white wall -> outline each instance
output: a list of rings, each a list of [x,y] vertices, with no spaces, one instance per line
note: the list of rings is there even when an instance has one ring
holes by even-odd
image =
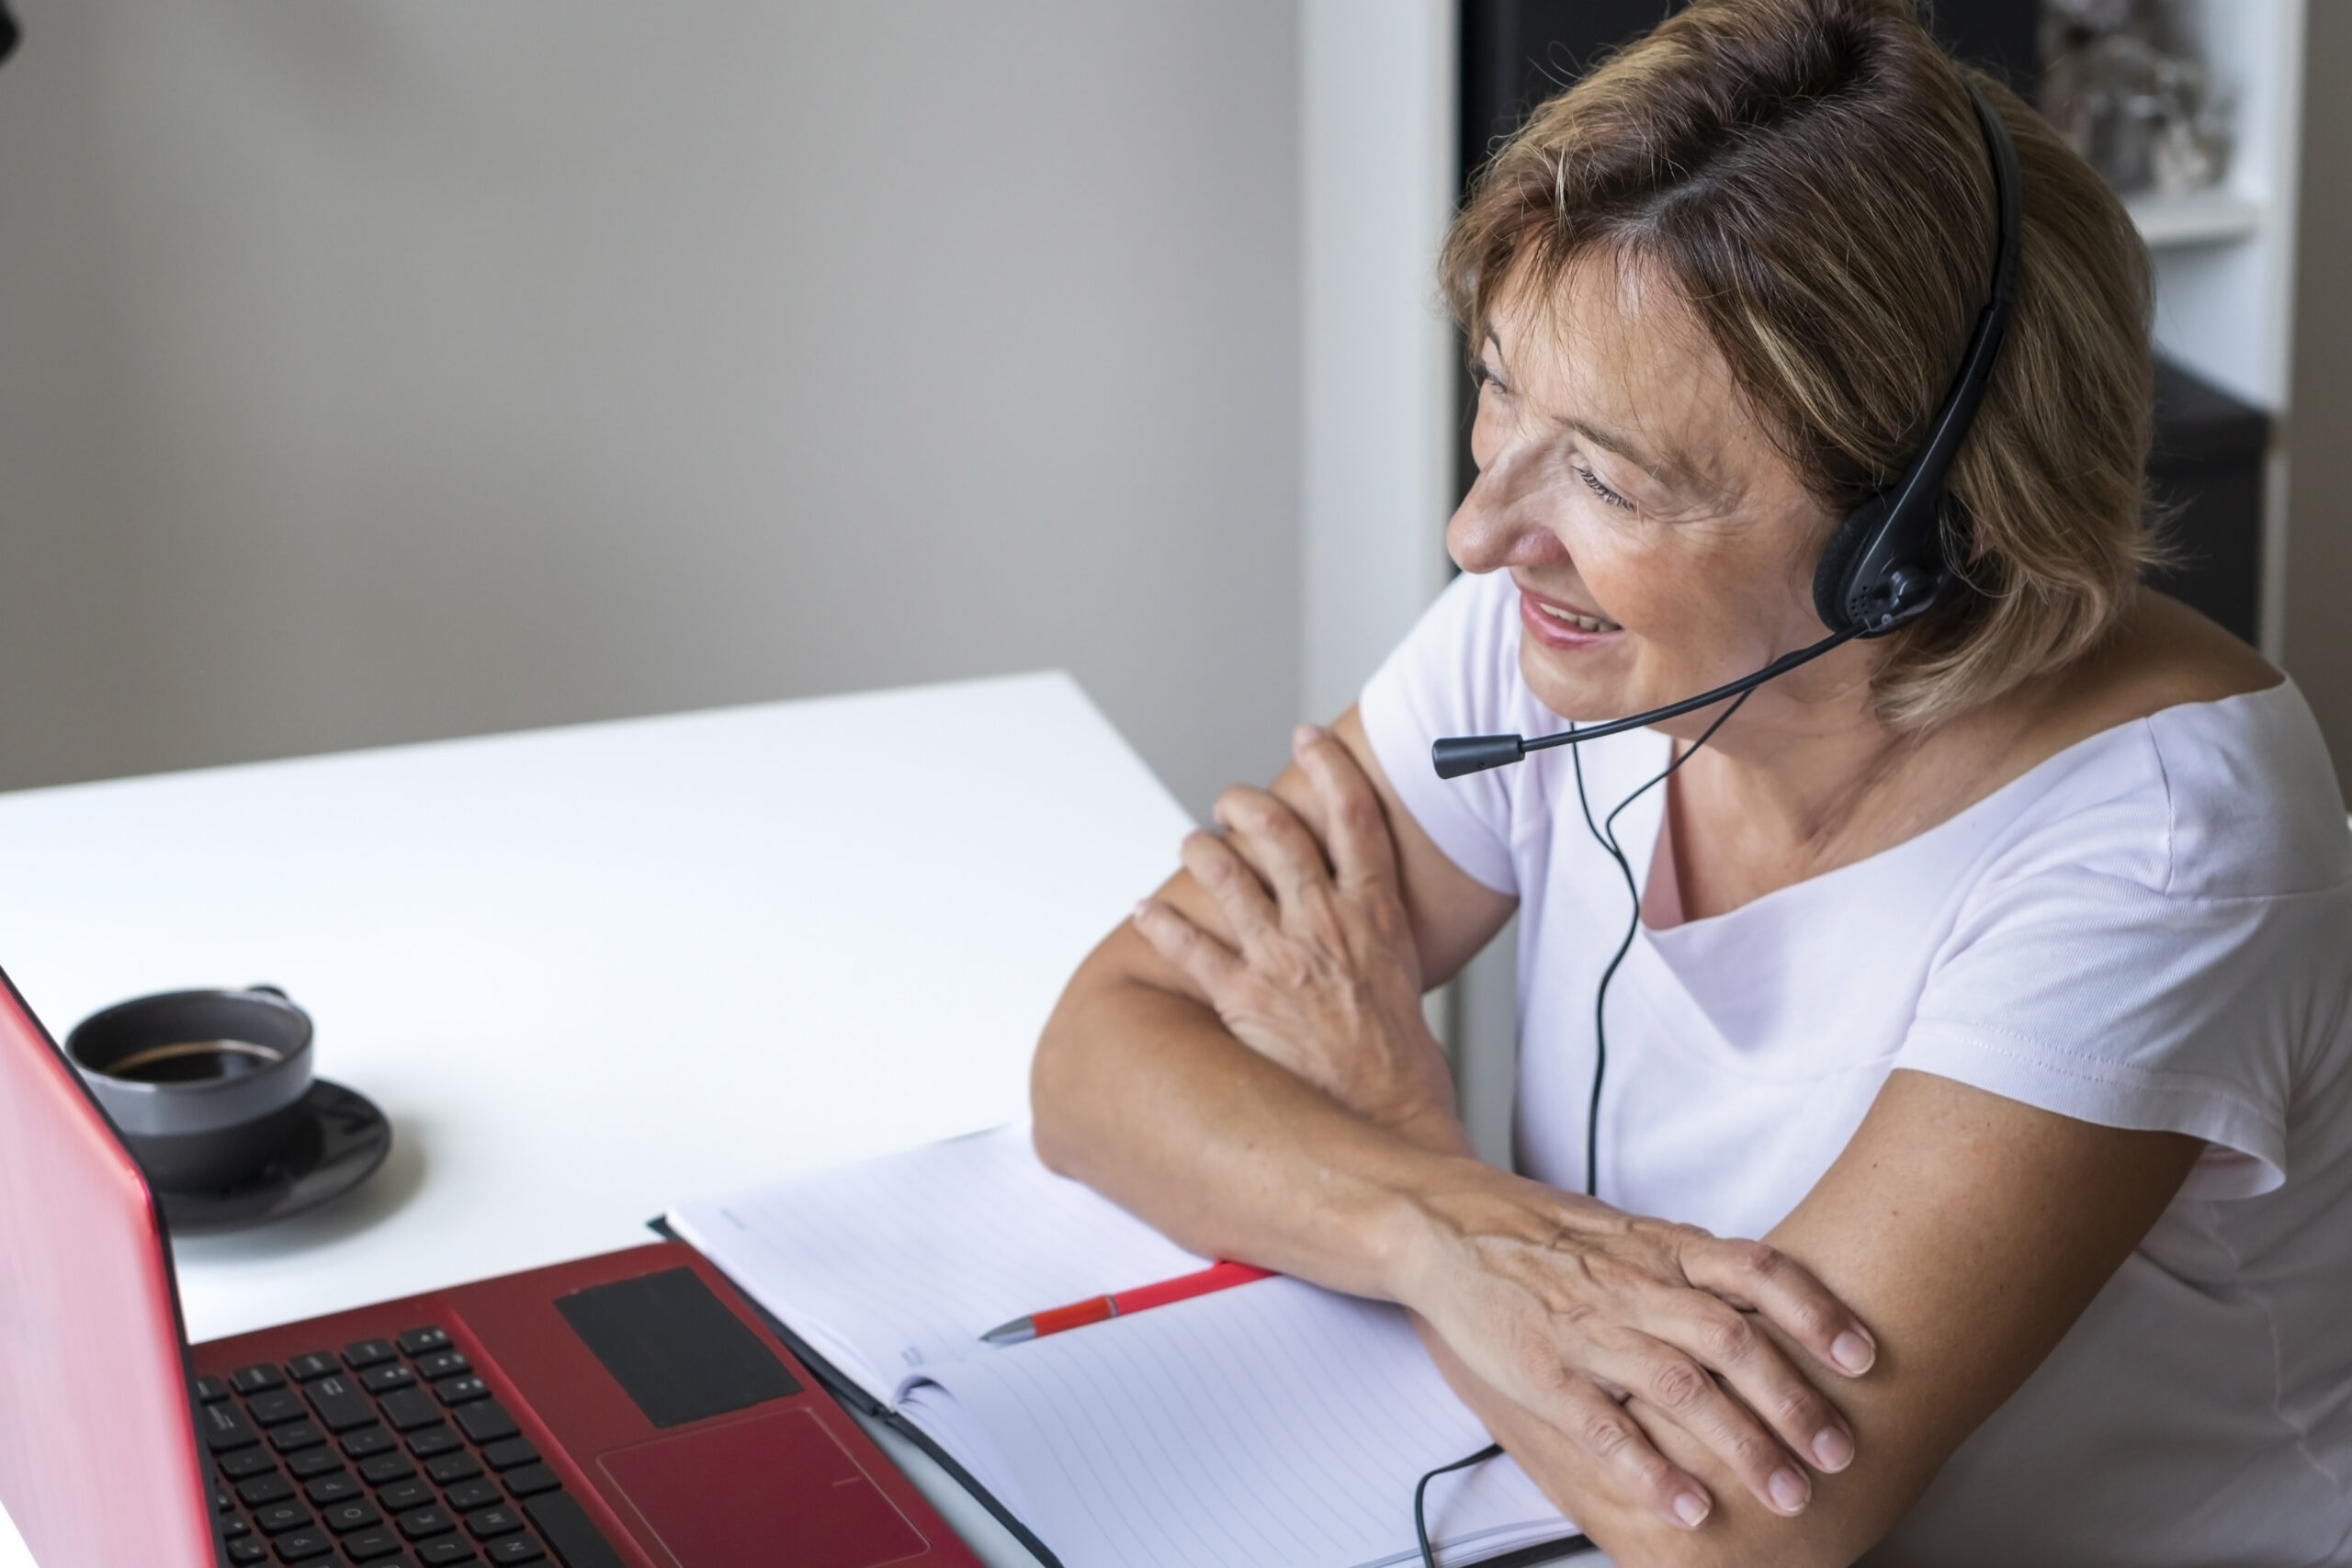
[[[1189,805],[1278,763],[1300,694],[1298,20],[1294,7],[1242,1],[684,0],[658,6],[609,0],[17,0],[27,41],[0,75],[0,786],[1047,665],[1070,667]]]
[[[1454,499],[1453,391],[1459,372],[1457,342],[1438,299],[1434,263],[1457,197],[1457,14],[1452,0],[1303,0],[1305,356],[1305,700],[1308,712],[1326,718],[1343,709],[1447,580],[1442,528]]]

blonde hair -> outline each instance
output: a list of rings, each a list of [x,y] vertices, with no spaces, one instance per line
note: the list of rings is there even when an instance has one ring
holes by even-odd
[[[1838,517],[1907,466],[1951,384],[1990,280],[1997,221],[1989,155],[1957,64],[1900,0],[1697,0],[1541,107],[1486,164],[1445,243],[1441,271],[1450,307],[1476,343],[1502,291],[1550,297],[1579,258],[1612,254],[1670,280],[1726,362],[1739,392],[1814,496]],[[1998,84],[1976,75],[2015,140],[2023,175],[2024,225],[2016,312],[1985,399],[1948,479],[1942,524],[1969,588],[1890,639],[1872,689],[1882,718],[1918,730],[2075,661],[2099,643],[2123,615],[2142,566],[2159,557],[2146,520],[2144,475],[2153,398],[2147,254],[2119,199],[2040,116]]]

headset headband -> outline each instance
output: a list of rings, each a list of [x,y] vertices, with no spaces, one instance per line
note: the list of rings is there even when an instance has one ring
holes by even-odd
[[[1959,372],[1931,423],[1926,443],[1895,483],[1867,500],[1849,515],[1824,552],[1813,585],[1816,611],[1828,628],[1865,637],[1883,636],[1926,612],[1955,576],[1940,519],[1944,482],[1985,395],[2013,310],[2022,231],[2022,179],[2015,146],[1998,113],[1973,82],[1962,78],[1991,153],[1998,228],[1990,297],[1979,313]]]

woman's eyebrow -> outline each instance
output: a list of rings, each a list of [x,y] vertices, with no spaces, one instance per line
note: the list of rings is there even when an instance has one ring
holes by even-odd
[[[1556,421],[1562,427],[1638,467],[1655,481],[1674,491],[1693,494],[1710,493],[1712,489],[1689,466],[1655,453],[1634,436],[1570,415]],[[1484,334],[1481,353],[1492,355],[1507,387],[1511,383],[1510,367],[1498,336],[1490,330]]]
[[[1562,423],[1583,438],[1641,468],[1652,480],[1676,492],[1690,495],[1706,494],[1709,489],[1687,465],[1654,452],[1634,437],[1571,416]]]

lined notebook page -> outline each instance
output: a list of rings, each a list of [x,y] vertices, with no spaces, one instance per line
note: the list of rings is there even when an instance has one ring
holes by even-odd
[[[890,1404],[910,1377],[948,1360],[989,1352],[978,1337],[1001,1323],[1044,1309],[1194,1271],[1207,1265],[1083,1186],[1048,1173],[1034,1156],[1026,1125],[1014,1125],[676,1208],[666,1217],[672,1227],[867,1392]]]
[[[1487,1444],[1478,1420],[1452,1394],[1399,1310],[1272,1279],[932,1370],[932,1382],[909,1387],[900,1408],[977,1474],[995,1475],[1003,1496],[1069,1568],[1351,1568],[1414,1561],[1411,1490],[1422,1473]],[[1430,1522],[1444,1561],[1460,1563],[1570,1532],[1570,1528],[1507,1456],[1431,1483]]]

